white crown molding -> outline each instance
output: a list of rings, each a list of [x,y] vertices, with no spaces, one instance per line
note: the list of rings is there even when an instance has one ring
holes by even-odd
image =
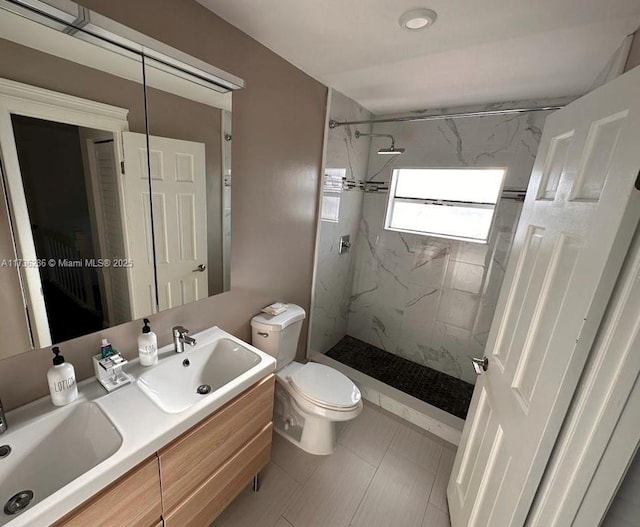
[[[128,109],[118,107],[82,98],[61,93],[6,79],[0,78],[0,96],[17,101],[36,103],[82,113],[91,114],[91,116],[114,121],[114,129],[122,129],[122,122],[127,123]],[[9,107],[14,105],[9,103]]]

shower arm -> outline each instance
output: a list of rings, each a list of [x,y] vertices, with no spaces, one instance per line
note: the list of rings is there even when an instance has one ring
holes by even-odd
[[[389,134],[366,133],[363,133],[357,130],[355,132],[355,138],[357,139],[361,137],[386,137],[390,139],[391,141],[391,150],[395,150],[395,141],[393,136]]]

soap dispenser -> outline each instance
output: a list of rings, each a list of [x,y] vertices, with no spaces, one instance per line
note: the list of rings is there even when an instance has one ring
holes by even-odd
[[[138,346],[140,362],[141,366],[151,366],[157,364],[158,360],[157,339],[156,334],[151,331],[149,319],[143,319],[144,325],[142,329],[142,333],[138,338]]]
[[[53,362],[53,366],[47,371],[47,377],[52,403],[56,406],[63,406],[74,401],[78,396],[74,367],[69,363],[65,362],[64,356],[60,355],[60,351],[58,347],[53,347],[52,351],[54,355]]]

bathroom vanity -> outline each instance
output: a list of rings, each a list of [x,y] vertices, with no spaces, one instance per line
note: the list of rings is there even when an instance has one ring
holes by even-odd
[[[56,523],[55,527],[97,525],[140,526],[161,525],[164,517],[164,526],[209,525],[268,462],[271,448],[274,377],[270,375],[252,387],[130,471],[108,488],[98,494]]]
[[[178,355],[171,345],[159,349],[160,361],[156,366],[145,368],[134,361],[126,367],[136,382],[107,394],[93,378],[79,384],[80,398],[66,407],[55,408],[47,397],[8,413],[9,430],[0,438],[12,450],[0,467],[0,490],[4,499],[22,493],[31,493],[31,499],[14,515],[0,513],[0,525],[14,527],[37,525],[145,527],[159,526],[208,526],[269,461],[271,452],[275,359],[216,327],[194,334],[198,345]],[[202,386],[208,386],[211,390],[203,394]]]

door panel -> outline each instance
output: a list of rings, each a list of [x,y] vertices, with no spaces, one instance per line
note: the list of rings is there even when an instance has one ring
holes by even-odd
[[[201,264],[206,271],[207,260],[205,144],[153,136],[149,136],[149,173],[151,178],[153,213],[151,215],[147,174],[147,149],[146,138],[143,134],[125,133],[125,160],[129,199],[137,203],[136,207],[143,211],[142,218],[137,219],[136,244],[145,273],[136,280],[137,290],[135,294],[138,303],[148,309],[145,314],[156,310],[155,288],[153,282],[153,241],[155,241],[155,250],[158,292],[157,304],[160,310],[166,309],[208,297],[207,272],[194,272]]]
[[[633,188],[640,165],[640,150],[636,141],[640,134],[640,68],[624,75],[557,112],[547,119],[486,349],[489,367],[477,384],[448,489],[452,526],[519,526],[523,525],[580,375],[640,215],[640,193]]]
[[[208,297],[206,210],[205,147],[202,143],[150,136],[151,159],[151,173],[154,212],[153,225],[156,238],[156,248],[159,297],[158,301],[160,311]],[[202,265],[203,272],[196,271]]]
[[[128,254],[133,263],[129,275],[130,279],[129,284],[132,315],[134,319],[143,317],[156,312],[156,301],[154,277],[151,214],[148,172],[147,174],[146,139],[144,134],[129,132],[123,132],[124,159],[125,171],[122,180],[124,209],[126,230],[125,237],[128,248]]]

